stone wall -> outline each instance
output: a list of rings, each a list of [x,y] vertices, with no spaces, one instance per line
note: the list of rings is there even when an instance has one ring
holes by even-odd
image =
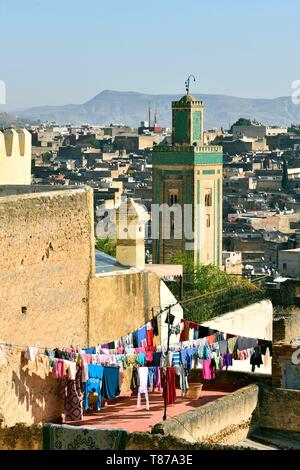
[[[273,341],[276,342],[284,340],[285,341],[292,341],[296,336],[300,336],[300,307],[294,307],[281,308],[277,308],[274,316],[273,331]]]
[[[32,424],[58,417],[62,411],[62,403],[57,394],[58,381],[47,376],[47,360],[28,363],[21,354],[27,346],[53,347],[83,346],[88,344],[88,309],[89,281],[94,269],[94,245],[92,237],[93,223],[93,204],[92,191],[88,189],[69,190],[1,197],[0,203],[0,341],[12,344],[12,348],[4,347],[1,352],[0,369],[0,416],[4,425],[11,426],[21,422]]]
[[[233,334],[250,337],[272,340],[273,307],[271,302],[268,300],[263,300],[240,309],[213,318],[208,321],[203,323],[204,326],[208,326],[213,329]]]
[[[47,193],[27,194],[0,198],[0,306],[1,340],[20,345],[35,345],[57,347],[83,345],[87,344],[88,298],[89,280],[94,268],[94,245],[92,241],[93,221],[93,202],[92,191],[88,189],[67,190]]]
[[[20,424],[10,428],[3,427],[5,428],[0,427],[0,450],[43,450],[43,435],[42,426],[27,426]]]
[[[254,374],[251,372],[228,370],[217,373],[216,380],[212,381],[207,381],[203,379],[202,374],[202,369],[194,369],[189,372],[189,383],[201,383],[205,384],[204,387],[205,390],[218,390],[237,389],[256,383],[254,384],[272,385],[272,377],[268,374]]]
[[[300,432],[300,391],[276,389],[269,387],[260,387],[259,396],[259,423],[261,427],[296,432]]]
[[[155,425],[152,432],[168,435],[191,442],[220,442],[222,435],[237,433],[237,429],[242,429],[244,433],[238,433],[237,442],[243,439],[247,434],[251,425],[254,426],[253,414],[257,406],[259,389],[258,386],[253,384],[212,402],[195,409],[195,410],[177,416]]]
[[[142,271],[134,273],[115,272],[110,274],[100,275],[92,278],[90,284],[90,309],[89,332],[89,344],[92,346],[96,344],[103,343],[117,339],[124,335],[129,333],[142,326],[152,318],[151,308],[160,306],[160,278],[153,273]]]
[[[6,350],[5,355],[1,357],[0,374],[1,391],[0,396],[0,421],[3,426],[13,426],[17,423],[33,424],[57,419],[63,411],[64,402],[58,396],[59,381],[48,374],[49,368],[49,362],[47,358],[41,356],[35,361],[27,361],[21,351],[12,351]]]

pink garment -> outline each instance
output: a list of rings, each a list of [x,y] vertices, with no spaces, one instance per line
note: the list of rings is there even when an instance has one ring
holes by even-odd
[[[62,378],[64,374],[64,360],[62,359],[57,359],[55,366],[55,377],[58,378]]]
[[[140,348],[135,348],[135,352],[136,354],[141,353],[145,353],[145,347],[138,347]]]
[[[124,354],[124,349],[125,348],[121,347],[117,349],[117,354]]]
[[[212,380],[216,378],[216,369],[215,367],[211,367],[212,360],[210,359],[204,359],[202,365],[202,374],[204,379],[207,380]]]
[[[90,354],[82,354],[82,355],[84,359],[87,364],[92,364],[92,355]]]
[[[109,364],[109,355],[107,354],[101,354],[99,355],[98,356],[98,362],[99,364],[103,364],[104,365]]]

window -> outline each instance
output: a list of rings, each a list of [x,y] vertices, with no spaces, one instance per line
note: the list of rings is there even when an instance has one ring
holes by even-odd
[[[286,271],[287,269],[287,263],[283,263],[283,270]]]
[[[212,205],[212,189],[206,189],[205,192],[205,207],[211,207]]]
[[[176,190],[169,190],[169,196],[168,198],[169,202],[169,206],[172,206],[178,203],[178,191]]]
[[[206,227],[209,228],[210,226],[210,214],[206,214]]]

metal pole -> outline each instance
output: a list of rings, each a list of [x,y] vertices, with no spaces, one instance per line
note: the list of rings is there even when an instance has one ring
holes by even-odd
[[[180,299],[182,302],[183,298],[183,277],[181,274],[179,279],[180,293]]]
[[[167,364],[166,371],[166,377],[164,391],[164,413],[163,420],[166,420],[167,418],[167,400],[168,380],[168,366]],[[169,357],[169,351],[170,331],[170,320],[171,306],[169,306],[168,309],[167,319],[168,321],[168,329],[167,348],[166,357],[167,363],[168,365]]]

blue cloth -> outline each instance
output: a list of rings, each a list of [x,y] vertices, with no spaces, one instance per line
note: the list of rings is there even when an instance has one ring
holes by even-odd
[[[101,391],[102,379],[104,370],[103,366],[91,364],[88,365],[88,370],[89,378],[85,383],[85,409],[88,409],[89,406],[88,401],[88,397],[89,393],[93,393],[93,392],[98,394],[97,407],[98,410],[102,409],[101,408],[102,402]]]
[[[104,366],[103,378],[102,385],[102,395],[103,397],[108,399],[112,399],[116,397],[120,394],[119,381],[119,367],[113,366]]]
[[[192,366],[192,360],[194,355],[197,350],[196,348],[186,348],[188,349],[183,349],[181,352],[181,358],[182,364],[187,370],[191,370]]]
[[[142,340],[146,340],[146,326],[145,326],[141,328],[140,328],[137,333],[138,343],[138,347],[141,347],[142,346],[141,343]]]
[[[96,347],[93,347],[84,349],[82,350],[87,354],[96,354]]]
[[[138,365],[139,365],[143,366],[146,362],[146,354],[144,353],[138,353],[137,355],[138,361]]]
[[[147,387],[150,388],[153,380],[153,390],[154,392],[156,385],[157,387],[158,369],[157,367],[148,367],[148,374]]]
[[[173,360],[172,365],[175,367],[180,365],[180,352],[176,351],[173,353],[172,362]]]
[[[207,345],[204,346],[203,355],[203,359],[210,359],[211,357],[211,350],[209,346]]]

